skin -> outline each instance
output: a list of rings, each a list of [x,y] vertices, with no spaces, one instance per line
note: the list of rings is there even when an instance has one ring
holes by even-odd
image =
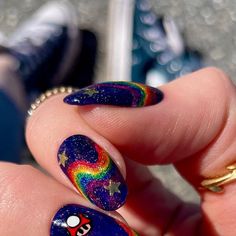
[[[56,155],[59,147],[65,138],[74,134],[84,134],[91,138],[110,153],[113,159],[117,164],[127,181],[129,189],[129,196],[125,205],[118,211],[131,227],[144,236],[170,235],[208,235],[231,236],[235,235],[236,204],[234,196],[236,192],[235,182],[224,186],[224,193],[216,194],[199,189],[200,182],[206,177],[225,174],[225,166],[235,163],[236,143],[236,92],[233,84],[222,71],[214,68],[208,68],[191,74],[165,85],[159,88],[166,94],[164,100],[159,104],[152,106],[140,108],[123,108],[108,106],[88,106],[84,107],[70,106],[62,102],[65,94],[54,96],[43,103],[28,120],[26,128],[26,138],[29,147],[39,165],[49,173],[52,177],[43,174],[31,167],[0,163],[0,217],[4,220],[4,224],[0,224],[1,235],[14,235],[19,232],[26,236],[31,235],[47,235],[50,227],[50,220],[59,207],[68,203],[77,203],[95,208],[79,196],[77,192],[58,166]],[[152,164],[166,164],[172,162],[179,172],[198,192],[201,198],[200,206],[187,204],[168,191],[158,180],[152,176],[145,165]]]
[[[14,58],[6,54],[2,53],[1,52],[0,61],[0,86],[7,94],[9,96],[14,100],[16,104],[20,109],[21,110],[26,111],[27,109],[28,104],[25,98],[26,97],[24,89],[22,84],[15,72],[15,68],[17,65],[17,63]]]

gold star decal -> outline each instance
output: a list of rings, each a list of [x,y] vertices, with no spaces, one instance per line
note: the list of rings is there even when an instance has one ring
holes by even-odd
[[[90,96],[88,97],[94,96],[92,95],[97,94],[100,92],[95,89],[88,89],[83,92],[83,94],[86,94]]]
[[[59,165],[62,165],[64,168],[66,164],[66,162],[68,159],[68,157],[66,155],[66,151],[64,150],[62,154],[59,154]]]
[[[109,191],[109,195],[112,196],[115,194],[113,193],[120,193],[119,187],[121,183],[119,181],[118,183],[114,182],[111,180],[109,181],[109,185],[104,187],[105,189]]]

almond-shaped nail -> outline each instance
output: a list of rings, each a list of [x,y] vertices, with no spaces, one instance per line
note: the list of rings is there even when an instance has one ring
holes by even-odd
[[[58,210],[53,219],[50,230],[50,236],[112,236],[139,236],[132,229],[122,222],[95,210],[79,205],[74,204],[70,204],[65,206]]]
[[[118,168],[107,152],[101,147],[85,135],[73,135],[66,139],[61,145],[58,152],[58,162],[62,170],[81,194],[92,203],[104,210],[110,211],[120,208],[125,202],[127,195],[127,186],[123,177]]]
[[[79,90],[69,95],[64,98],[64,102],[73,105],[91,105],[93,104],[110,105],[126,107],[140,107],[152,105],[156,104],[162,101],[163,97],[164,97],[163,93],[159,89],[148,86],[142,84],[131,82],[119,81],[121,82],[108,82],[92,85],[88,87]]]

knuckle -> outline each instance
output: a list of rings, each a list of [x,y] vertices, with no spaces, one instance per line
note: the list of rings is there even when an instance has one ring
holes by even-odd
[[[232,84],[231,80],[227,74],[221,69],[216,67],[210,67],[203,69],[204,71],[214,83],[217,83],[222,87],[228,86],[226,87],[230,86],[228,85],[232,86]]]
[[[227,77],[226,73],[221,69],[217,67],[212,67],[214,66],[210,67],[207,67],[202,70],[204,70],[210,74],[217,76],[216,77],[220,76]]]
[[[236,91],[235,86],[234,84],[227,74],[222,70],[218,68],[214,67],[210,67],[208,68],[203,69],[203,73],[205,73],[205,77],[207,77],[205,84],[208,88],[209,94],[213,95],[215,96],[211,98],[214,100],[221,100],[221,105],[222,105],[226,108],[229,106],[233,98],[235,101]]]

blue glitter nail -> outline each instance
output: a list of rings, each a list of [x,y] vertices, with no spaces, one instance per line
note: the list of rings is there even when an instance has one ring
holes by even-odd
[[[92,85],[88,87],[71,94],[64,98],[64,102],[73,105],[85,105],[98,104],[119,106],[128,107],[140,107],[152,105],[159,103],[163,98],[163,93],[159,90],[155,88],[141,84],[132,82],[128,82],[122,81],[124,82],[109,82]]]
[[[103,213],[97,211],[83,206],[72,204],[70,204],[63,207],[57,212],[52,221],[50,232],[50,236],[112,236],[137,236],[138,234],[136,233],[124,223],[108,216]]]
[[[60,147],[58,153],[58,161],[61,168],[73,184],[84,197],[94,204],[103,209],[109,211],[117,209],[123,205],[127,196],[127,187],[125,181],[118,168],[112,160],[109,154],[102,148],[89,138],[83,135],[73,135],[65,140]]]

